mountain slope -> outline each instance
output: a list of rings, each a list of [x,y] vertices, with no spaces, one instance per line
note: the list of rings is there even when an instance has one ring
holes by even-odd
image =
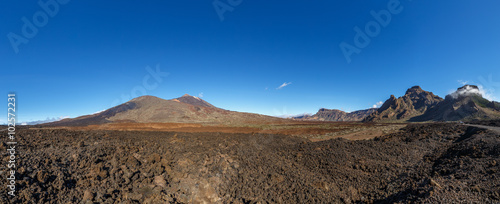
[[[80,126],[109,123],[126,122],[149,123],[212,123],[223,124],[244,123],[260,121],[277,121],[282,119],[263,115],[231,111],[218,108],[199,98],[187,95],[182,96],[182,97],[170,100],[167,100],[152,96],[144,96],[133,99],[123,104],[114,107],[99,113],[68,119],[46,124],[46,125],[67,126]]]
[[[384,103],[379,109],[368,116],[362,121],[366,122],[387,121],[405,121],[410,119],[410,118],[424,114],[428,109],[433,107],[444,100],[430,92],[422,90],[419,86],[414,86],[407,90],[404,96],[397,98],[393,95],[387,100]]]
[[[172,99],[172,101],[176,101],[188,104],[197,106],[210,107],[214,108],[216,107],[198,97],[187,95],[189,94],[186,94],[181,97],[174,99]]]
[[[363,110],[356,111],[348,113],[340,110],[334,109],[328,109],[322,108],[315,114],[301,119],[309,120],[328,121],[360,121],[362,120],[369,115],[377,110],[378,109],[374,108]]]
[[[410,121],[456,121],[463,120],[467,121],[472,120],[495,119],[500,118],[500,106],[498,102],[490,101],[482,97],[482,96],[478,87],[473,85],[466,85],[459,88],[453,93],[446,96],[445,100],[435,106],[422,115],[411,119]]]

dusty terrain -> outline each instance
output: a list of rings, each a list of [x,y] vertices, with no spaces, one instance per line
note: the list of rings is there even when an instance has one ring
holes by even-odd
[[[398,132],[368,140],[353,141],[340,138],[313,142],[306,138],[280,134],[199,132],[190,133],[150,131],[40,129],[18,129],[18,153],[20,157],[17,175],[18,183],[17,197],[11,198],[5,193],[0,196],[1,203],[212,203],[383,203],[476,202],[483,203],[500,202],[500,137],[497,133],[479,128],[447,123],[413,124]],[[5,177],[5,166],[1,166],[1,175]],[[2,149],[7,148],[2,137]],[[6,186],[2,185],[2,191],[6,193]]]
[[[276,134],[294,136],[310,139],[314,141],[318,141],[336,138],[340,137],[352,140],[369,139],[386,134],[396,132],[407,124],[387,123],[368,124],[357,122],[332,122],[310,121],[301,121],[285,120],[280,122],[252,123],[232,125],[189,123],[110,123],[98,125],[63,127],[56,127],[53,129],[88,130],[95,130],[146,131],[161,131],[176,132],[199,133],[203,132],[220,133],[233,133],[256,134]]]

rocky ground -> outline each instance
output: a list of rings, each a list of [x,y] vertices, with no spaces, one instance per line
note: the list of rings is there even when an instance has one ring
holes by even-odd
[[[484,125],[489,126],[500,127],[500,120],[489,120],[483,121],[475,120],[477,121],[466,122],[472,124]]]
[[[497,133],[475,127],[446,123],[409,125],[399,132],[369,140],[352,141],[341,138],[316,142],[301,137],[267,134],[220,133],[188,133],[137,131],[111,131],[101,130],[91,131],[52,129],[18,129],[18,160],[16,197],[8,197],[6,185],[1,185],[0,203],[250,203],[446,203],[461,202],[500,203],[500,137]],[[6,165],[1,165],[2,182],[6,183]],[[1,138],[2,149],[7,149],[6,138]]]

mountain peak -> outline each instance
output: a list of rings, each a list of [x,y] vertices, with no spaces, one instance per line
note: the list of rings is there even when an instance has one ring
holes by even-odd
[[[180,102],[197,106],[210,107],[214,108],[216,107],[198,97],[189,95],[190,94],[184,94],[183,96],[175,99],[172,99]]]
[[[132,99],[132,100],[129,101],[133,102],[147,100],[157,99],[161,99],[160,98],[153,96],[149,95],[146,95],[138,97]]]
[[[457,91],[456,91],[451,94],[450,95],[455,99],[463,97],[472,96],[482,96],[481,92],[478,86],[474,85],[469,85],[467,84],[457,89]]]
[[[409,118],[423,114],[428,108],[433,107],[437,104],[443,100],[443,99],[435,95],[431,92],[424,91],[420,86],[413,86],[407,90],[404,96],[397,98],[392,94],[389,99],[375,112],[366,117],[364,121],[397,120],[408,120]]]
[[[421,90],[423,89],[419,86],[417,85],[410,88],[411,89],[417,90]]]
[[[411,119],[414,121],[451,121],[481,119],[495,119],[500,118],[500,106],[496,103],[483,98],[479,87],[475,85],[464,85],[456,90],[456,91],[446,96],[445,100],[440,103],[436,106],[430,109],[422,116]]]
[[[218,108],[203,100],[197,97],[185,94],[183,97],[169,100],[162,99],[154,96],[146,95],[135,98],[129,101],[106,110],[99,113],[53,122],[47,125],[60,126],[78,126],[97,125],[109,123],[180,123],[229,123],[234,124],[235,122],[246,123],[246,121],[276,121],[282,119],[250,113],[244,113],[233,111],[229,111]]]
[[[465,89],[469,89],[467,88],[471,89],[475,89],[479,90],[479,87],[475,85],[471,85],[467,84],[457,89],[458,90]]]
[[[194,98],[198,100],[200,100],[202,99],[196,96],[192,96],[188,94],[185,94],[181,97],[179,98]]]
[[[413,93],[418,94],[423,93],[421,92],[426,92],[419,86],[414,86],[408,89],[407,90],[405,94],[408,95]]]

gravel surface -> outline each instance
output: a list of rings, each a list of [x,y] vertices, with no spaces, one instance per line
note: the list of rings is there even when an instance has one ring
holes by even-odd
[[[344,139],[336,139],[314,142],[298,137],[267,134],[193,133],[126,131],[84,131],[53,129],[20,129],[17,134],[18,142],[17,190],[14,198],[7,195],[6,185],[2,185],[1,203],[395,203],[457,203],[461,202],[500,203],[500,137],[498,133],[480,128],[448,123],[410,124],[400,132],[368,140],[352,141]],[[1,178],[7,178],[7,170],[4,164],[0,170]],[[6,139],[1,138],[1,149],[7,149]]]

